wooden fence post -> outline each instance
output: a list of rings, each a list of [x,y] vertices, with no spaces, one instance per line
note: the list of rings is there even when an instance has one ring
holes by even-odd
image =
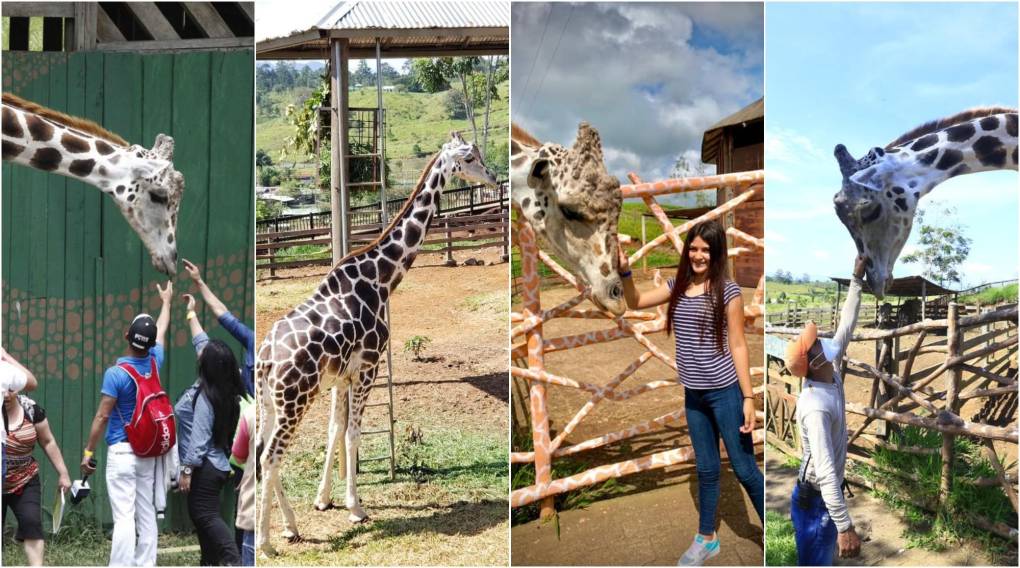
[[[456,266],[455,262],[453,258],[453,249],[452,232],[450,228],[450,222],[449,218],[445,218],[445,225],[447,240],[447,257],[446,266]]]
[[[955,435],[944,433],[941,453],[942,467],[938,508],[940,513],[945,512],[952,486],[953,468],[955,456],[954,447]],[[958,304],[952,301],[948,307],[947,330],[947,360],[952,360],[960,355],[962,341],[958,323]],[[962,371],[958,364],[947,369],[946,388],[947,393],[945,411],[956,414],[958,405],[958,391]]]

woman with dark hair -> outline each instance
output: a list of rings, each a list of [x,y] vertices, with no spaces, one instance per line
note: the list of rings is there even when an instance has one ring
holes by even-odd
[[[687,234],[675,278],[652,290],[639,292],[632,281],[628,260],[621,247],[619,272],[623,282],[625,297],[630,308],[646,308],[667,303],[667,331],[674,334],[679,381],[684,385],[684,403],[690,438],[695,454],[699,500],[699,528],[693,542],[680,560],[680,565],[699,565],[719,553],[720,545],[715,532],[720,470],[719,439],[723,439],[734,472],[751,499],[758,515],[764,521],[764,479],[755,458],[752,437],[756,421],[747,344],[744,335],[744,313],[740,287],[728,278],[726,233],[717,221],[707,221],[694,226]]]
[[[240,415],[240,400],[246,392],[236,357],[227,344],[220,340],[210,340],[199,324],[194,309],[195,299],[186,293],[188,323],[192,331],[194,347],[199,354],[197,366],[198,380],[183,393],[175,406],[175,413],[178,417],[178,442],[181,467],[179,478],[180,490],[188,494],[188,511],[198,533],[202,565],[240,565],[241,559],[232,531],[220,514],[220,494],[231,472],[229,461],[234,432]]]

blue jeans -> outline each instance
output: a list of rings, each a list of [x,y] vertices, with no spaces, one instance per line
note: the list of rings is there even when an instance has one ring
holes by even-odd
[[[254,551],[254,531],[242,531],[243,539],[241,553],[242,566],[254,566],[254,560],[255,556]]]
[[[791,519],[793,523],[799,566],[831,566],[837,537],[837,529],[835,525],[830,519],[826,506],[820,494],[815,495],[805,500],[803,504],[798,503],[801,492],[799,486],[795,486],[791,504]]]
[[[699,501],[699,533],[710,536],[716,529],[715,519],[719,495],[719,480],[721,467],[719,447],[720,435],[724,442],[734,473],[748,494],[760,519],[764,522],[764,477],[755,459],[752,436],[738,431],[743,424],[743,398],[738,382],[729,386],[716,389],[695,389],[685,388],[685,408],[689,432],[695,454]]]

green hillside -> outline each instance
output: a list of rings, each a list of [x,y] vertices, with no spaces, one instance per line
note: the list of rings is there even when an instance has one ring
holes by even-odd
[[[470,137],[471,127],[469,120],[448,119],[445,102],[448,92],[429,93],[391,92],[384,94],[384,106],[387,115],[388,129],[386,138],[387,154],[391,160],[415,157],[415,144],[423,152],[431,154],[449,139],[449,132],[458,129]],[[279,161],[287,137],[291,137],[293,128],[282,111],[289,104],[300,104],[308,94],[308,89],[297,88],[285,91],[275,91],[267,95],[281,111],[278,117],[259,116],[257,120],[256,147],[267,152],[275,161]],[[490,145],[503,146],[509,135],[509,81],[498,85],[499,99],[492,99],[490,119]],[[351,91],[350,107],[376,107],[377,95],[374,87]],[[480,137],[483,126],[483,109],[476,109],[476,120]],[[300,156],[290,155],[288,161]]]

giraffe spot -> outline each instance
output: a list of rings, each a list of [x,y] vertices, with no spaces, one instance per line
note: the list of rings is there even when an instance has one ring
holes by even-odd
[[[421,232],[419,228],[409,224],[406,228],[404,242],[409,246],[414,246],[418,245],[421,237]]]
[[[523,197],[521,204],[523,209],[527,209],[530,205],[531,201],[530,197],[525,197],[524,199]]]
[[[938,169],[943,170],[947,170],[953,167],[963,161],[963,154],[961,151],[950,148],[946,148],[935,167]]]
[[[903,194],[905,190],[901,187],[895,185],[892,189],[893,192],[897,194]]]
[[[109,144],[102,140],[96,140],[95,145],[96,151],[103,155],[108,155],[114,152],[114,148]]]
[[[3,160],[11,160],[17,157],[25,150],[25,147],[5,140],[2,143],[2,156]]]
[[[174,235],[175,234],[172,233],[168,234],[167,239],[168,244],[173,244],[174,242]]]
[[[124,193],[125,187],[124,185],[118,185],[115,190],[118,195],[120,195]]]
[[[951,142],[962,142],[968,140],[975,134],[976,130],[972,122],[967,122],[965,123],[959,124],[946,129],[947,136],[947,140]]]
[[[432,194],[429,192],[423,192],[417,197],[417,201],[424,207],[429,207],[432,202]]]
[[[382,249],[382,253],[388,258],[395,261],[401,258],[403,252],[403,248],[395,243],[391,243]]]
[[[1015,113],[1010,113],[1006,115],[1006,131],[1008,135],[1015,137],[1018,135],[1018,115]]]
[[[918,158],[918,162],[927,166],[929,166],[933,164],[939,152],[937,148],[920,155]]]
[[[383,258],[377,260],[378,275],[379,281],[384,283],[389,281],[396,267],[393,263]]]
[[[422,224],[427,226],[429,222],[429,218],[432,213],[428,210],[419,210],[414,213],[413,217]]]
[[[58,150],[51,148],[41,148],[35,152],[30,161],[32,167],[44,171],[53,171],[57,169],[61,161],[61,155]]]
[[[906,211],[907,209],[907,204],[906,199],[905,199],[901,197],[895,200],[895,206],[902,211]]]
[[[1019,164],[1018,163],[1018,148],[1014,148],[1012,155],[1012,159],[1015,165]]]
[[[359,274],[355,265],[349,264],[344,267],[344,271],[348,278],[354,280],[358,278]]]
[[[90,145],[86,140],[65,131],[61,137],[60,142],[67,151],[73,153],[83,153],[90,150]]]
[[[398,241],[402,240],[403,233],[401,229],[396,229],[391,233],[391,237],[390,241]]]
[[[2,115],[2,133],[7,136],[15,138],[20,138],[24,136],[24,132],[17,118],[17,115],[11,110],[7,108],[3,108]]]
[[[99,175],[104,176],[104,177],[108,175],[108,171],[107,171],[106,167],[101,165],[98,169]]]
[[[331,294],[339,294],[339,284],[337,276],[335,273],[331,273],[327,278],[325,283],[329,290]]]
[[[340,287],[340,291],[345,294],[350,292],[352,288],[351,280],[342,276],[338,276],[338,279]]]
[[[158,194],[154,192],[149,192],[149,197],[152,202],[160,204],[167,204],[168,200],[167,196]]]
[[[47,141],[51,139],[55,130],[49,123],[35,115],[28,115],[26,118],[26,125],[32,139],[36,141]]]
[[[994,116],[989,116],[981,119],[980,122],[981,128],[986,131],[991,131],[997,129],[999,125],[999,121],[998,117]]]
[[[920,151],[928,148],[932,146],[938,142],[938,135],[933,133],[932,134],[928,134],[916,140],[912,146],[911,145],[911,150],[915,151]]]
[[[338,355],[340,353],[341,349],[340,345],[334,337],[328,334],[322,342],[322,348],[325,353],[334,356]]]
[[[544,211],[540,209],[540,210],[536,211],[534,215],[535,220],[539,221],[543,220],[545,216],[545,212]]]
[[[95,166],[95,159],[84,159],[82,160],[73,160],[69,167],[69,172],[80,177],[86,177],[91,173]]]
[[[136,195],[132,193],[133,194],[129,194],[126,199],[127,199],[128,202],[132,202],[136,199]]]
[[[982,136],[973,144],[973,148],[980,163],[987,166],[1001,167],[1005,165],[1006,157],[1006,149],[1002,142],[998,137],[992,136]]]
[[[917,182],[916,180],[912,180],[908,182],[908,186],[912,189],[916,187],[917,186]]]
[[[376,279],[376,266],[374,262],[367,260],[360,263],[359,267],[362,273],[363,277],[373,281]]]
[[[611,271],[609,266],[608,263],[604,262],[600,265],[600,272],[604,278],[605,277],[608,276],[610,272]]]

